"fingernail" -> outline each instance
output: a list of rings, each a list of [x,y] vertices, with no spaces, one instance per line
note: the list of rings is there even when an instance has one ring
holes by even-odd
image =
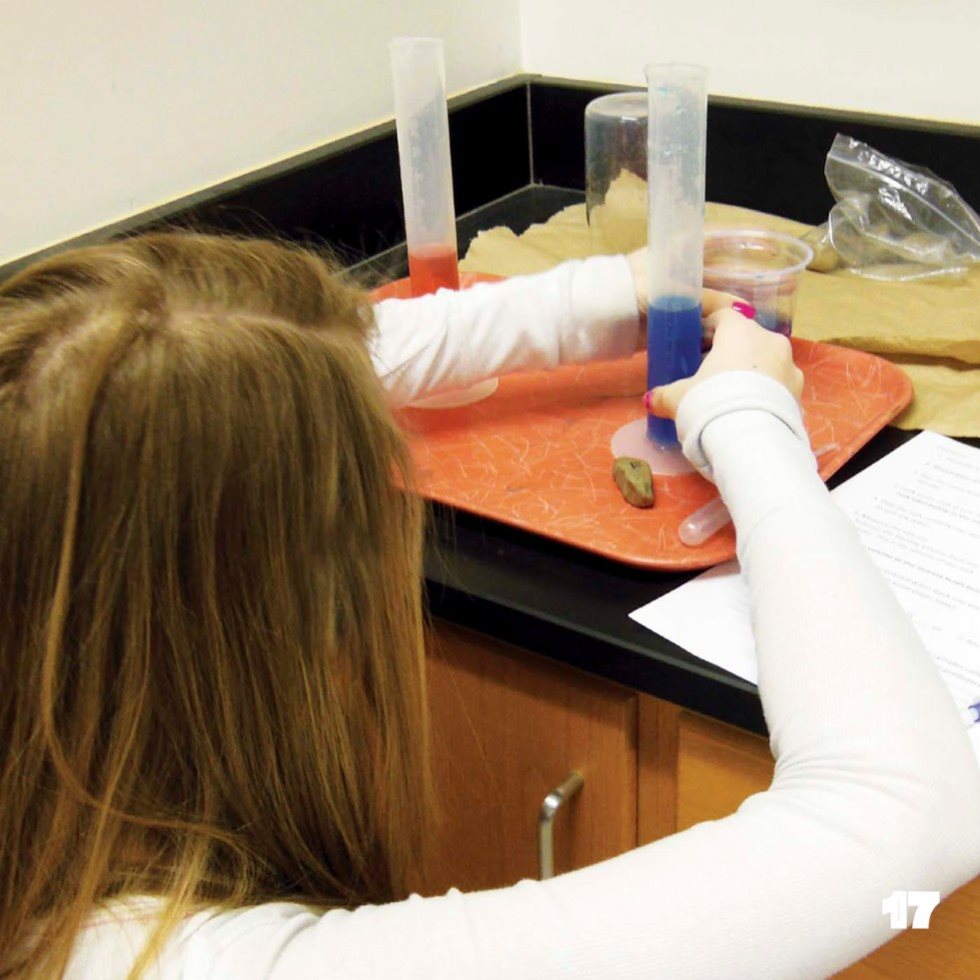
[[[644,406],[648,412],[652,411],[652,391],[647,391],[643,397],[643,402]]]
[[[755,319],[756,313],[756,308],[751,304],[746,302],[739,301],[732,303],[732,308],[748,319]]]

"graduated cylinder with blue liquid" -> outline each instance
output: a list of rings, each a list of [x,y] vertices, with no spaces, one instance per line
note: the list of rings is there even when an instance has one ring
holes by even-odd
[[[706,69],[692,65],[648,65],[648,247],[649,263],[648,294],[648,388],[663,385],[694,374],[700,363],[702,325],[700,308],[703,267],[704,181],[706,141]],[[674,422],[650,416],[647,423],[647,439],[667,449],[678,448]]]
[[[700,365],[702,325],[700,304],[692,304],[688,296],[660,296],[648,306],[647,331],[647,390],[694,374]],[[678,443],[676,429],[672,420],[650,415],[647,421],[647,437],[664,446]]]

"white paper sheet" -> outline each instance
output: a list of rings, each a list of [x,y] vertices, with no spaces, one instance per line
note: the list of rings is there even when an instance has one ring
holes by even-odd
[[[934,433],[921,433],[832,492],[836,500],[857,527],[864,544],[918,630],[966,720],[971,705],[980,700],[980,450]],[[630,614],[631,618],[695,655],[752,682],[757,682],[757,664],[749,617],[748,597],[735,560],[709,571]],[[970,735],[980,753],[980,724],[973,724]]]

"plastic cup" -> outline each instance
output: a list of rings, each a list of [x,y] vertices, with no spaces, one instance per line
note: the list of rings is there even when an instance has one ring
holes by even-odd
[[[629,253],[645,245],[647,238],[647,93],[639,91],[616,93],[599,97],[588,104],[585,111],[586,175],[586,210],[593,254]]]
[[[813,258],[812,249],[803,241],[784,233],[756,230],[725,229],[706,232],[704,246],[704,283],[706,287],[735,294],[752,304],[756,311],[755,321],[770,330],[790,337],[800,274]]]

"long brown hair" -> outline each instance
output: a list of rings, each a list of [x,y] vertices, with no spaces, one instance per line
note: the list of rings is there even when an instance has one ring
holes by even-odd
[[[61,974],[84,920],[100,903],[128,894],[161,895],[166,904],[152,948],[189,909],[291,899],[325,908],[398,898],[420,844],[426,805],[426,746],[420,586],[421,509],[411,493],[407,452],[366,352],[372,312],[364,293],[342,282],[321,257],[279,244],[187,234],[155,234],[63,254],[26,269],[0,287],[0,975]]]

